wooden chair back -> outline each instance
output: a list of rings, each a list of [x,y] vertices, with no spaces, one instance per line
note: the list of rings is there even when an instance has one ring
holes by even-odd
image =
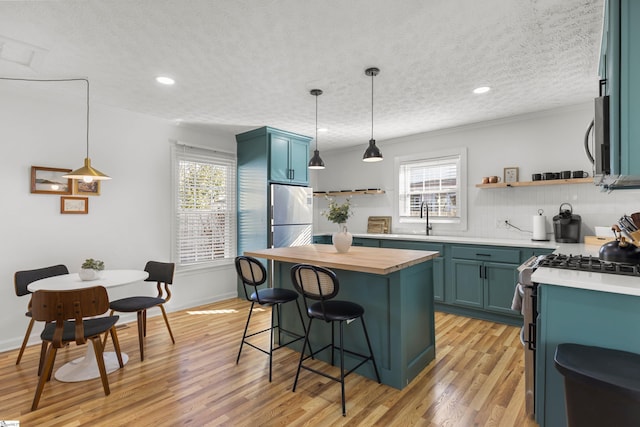
[[[54,347],[60,348],[64,345],[63,334],[65,320],[75,320],[75,343],[80,344],[86,343],[83,324],[83,318],[97,316],[105,313],[109,308],[109,301],[106,289],[101,286],[74,290],[58,291],[39,290],[32,294],[32,316],[36,321],[55,322],[56,326],[52,343]]]

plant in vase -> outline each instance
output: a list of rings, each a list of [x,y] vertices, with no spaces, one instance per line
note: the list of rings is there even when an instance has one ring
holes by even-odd
[[[342,204],[338,204],[334,199],[327,197],[329,202],[327,210],[320,211],[322,215],[326,216],[329,221],[338,224],[339,228],[338,232],[333,234],[332,241],[334,246],[338,252],[343,253],[348,251],[352,243],[352,235],[347,230],[346,223],[349,217],[353,214],[349,198]]]
[[[100,278],[105,267],[103,261],[90,258],[84,261],[79,272],[79,277],[83,280],[94,280]]]

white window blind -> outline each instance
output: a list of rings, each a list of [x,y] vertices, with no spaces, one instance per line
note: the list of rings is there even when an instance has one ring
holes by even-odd
[[[175,259],[177,264],[183,266],[210,263],[220,260],[233,259],[236,254],[236,162],[235,157],[229,154],[180,145],[176,145],[175,154],[175,246]]]
[[[460,193],[460,155],[401,162],[399,170],[399,217],[419,217],[423,203],[428,209],[430,218],[435,219],[459,221],[461,215],[459,207]]]

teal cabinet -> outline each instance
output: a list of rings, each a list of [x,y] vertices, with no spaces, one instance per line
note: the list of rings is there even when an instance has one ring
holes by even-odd
[[[451,282],[452,294],[449,302],[453,304],[511,316],[520,317],[519,313],[511,310],[515,287],[518,275],[517,267],[519,266],[521,257],[520,250],[515,248],[498,248],[478,246],[456,246],[451,247],[451,268],[452,278]]]
[[[313,236],[313,243],[316,244],[332,244],[332,240],[331,236],[323,235]]]
[[[605,4],[605,12],[599,71],[601,79],[606,79],[605,92],[609,95],[610,113],[610,156],[611,178],[606,180],[610,189],[616,188],[616,180],[637,182],[640,175],[640,164],[636,161],[640,156],[640,123],[637,119],[640,115],[640,82],[637,77],[640,73],[640,26],[636,24],[640,21],[640,3],[636,0],[608,0]]]
[[[542,427],[566,427],[566,422],[563,378],[554,365],[554,356],[557,345],[563,343],[573,343],[622,350],[640,354],[640,335],[634,325],[640,324],[640,296],[626,295],[567,287],[541,284],[538,288],[539,316],[537,323],[535,410],[537,423]]]
[[[296,184],[307,185],[309,180],[308,170],[309,150],[309,139],[305,137],[293,136],[290,134],[284,134],[276,132],[269,132],[270,160],[269,177],[272,182],[288,184]]]
[[[358,237],[354,238],[353,239],[352,246],[376,247],[380,247],[380,242],[378,239],[360,238],[356,238]]]

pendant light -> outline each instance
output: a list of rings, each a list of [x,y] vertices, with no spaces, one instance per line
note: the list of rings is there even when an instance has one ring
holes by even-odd
[[[311,89],[310,94],[316,97],[316,101],[315,134],[316,134],[315,141],[315,147],[314,154],[308,164],[308,169],[324,169],[325,167],[323,160],[320,157],[319,152],[317,147],[318,141],[318,96],[324,92],[319,89]]]
[[[375,141],[373,137],[373,110],[374,90],[373,78],[381,71],[377,68],[373,67],[365,70],[365,74],[371,77],[371,83],[372,87],[371,94],[371,138],[369,141],[369,145],[365,152],[363,156],[363,162],[375,162],[382,161],[383,157],[381,152],[375,144]]]
[[[109,180],[112,178],[91,167],[91,160],[89,156],[89,79],[78,79],[85,81],[87,86],[86,97],[86,157],[84,160],[84,166],[69,173],[63,176],[64,178],[77,179],[81,179],[86,182],[90,182],[98,180]]]
[[[86,82],[87,85],[86,98],[86,157],[84,162],[84,166],[65,175],[63,175],[63,178],[72,179],[81,179],[86,182],[91,182],[95,180],[108,180],[112,178],[91,167],[91,162],[89,156],[89,80],[85,78],[50,79],[15,78],[5,77],[0,77],[0,80],[20,81],[39,82],[59,82],[82,81]]]

